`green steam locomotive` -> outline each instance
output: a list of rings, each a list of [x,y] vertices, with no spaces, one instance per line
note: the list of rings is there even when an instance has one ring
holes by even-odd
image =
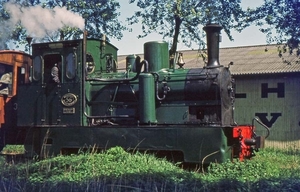
[[[31,81],[18,87],[18,100],[17,121],[18,127],[26,133],[25,145],[26,155],[31,157],[37,155],[42,158],[53,155],[72,153],[84,148],[106,149],[116,146],[120,146],[127,150],[134,150],[153,152],[159,155],[168,157],[175,161],[195,163],[223,162],[232,158],[251,158],[254,154],[254,150],[264,146],[264,137],[255,134],[253,125],[238,126],[234,120],[234,81],[231,76],[229,68],[219,64],[219,35],[222,28],[214,23],[203,27],[207,34],[208,61],[206,67],[200,68],[186,69],[182,67],[182,54],[178,54],[172,63],[169,59],[168,46],[167,42],[148,42],[144,44],[144,59],[133,55],[127,57],[125,69],[119,69],[117,62],[117,48],[104,40],[87,39],[85,34],[83,39],[66,41],[32,44],[32,58],[33,62],[30,76]]]

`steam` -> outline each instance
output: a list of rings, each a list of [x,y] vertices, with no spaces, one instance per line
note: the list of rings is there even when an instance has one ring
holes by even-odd
[[[7,21],[1,21],[0,24],[5,27],[1,29],[0,34],[2,41],[6,33],[7,34],[11,34],[8,30],[12,31],[18,22],[21,22],[21,24],[26,30],[29,35],[36,38],[44,38],[47,34],[62,28],[66,26],[78,28],[84,30],[84,20],[79,14],[72,12],[68,10],[64,7],[56,7],[52,9],[42,8],[41,6],[23,7],[17,4],[10,2],[4,4],[4,8],[8,11],[10,15],[10,19]]]

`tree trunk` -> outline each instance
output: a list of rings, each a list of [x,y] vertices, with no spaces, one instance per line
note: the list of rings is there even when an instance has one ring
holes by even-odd
[[[173,38],[172,46],[170,50],[169,49],[169,54],[170,58],[174,57],[175,54],[177,50],[178,36],[179,36],[180,26],[182,22],[181,18],[177,15],[175,15],[175,30]]]

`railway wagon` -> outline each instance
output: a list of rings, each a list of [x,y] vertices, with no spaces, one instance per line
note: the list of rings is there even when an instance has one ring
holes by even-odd
[[[30,68],[32,63],[31,56],[23,52],[18,51],[6,50],[0,50],[0,113],[0,150],[7,144],[23,144],[25,136],[17,127],[17,113],[16,111],[18,107],[16,99],[17,89],[18,85],[29,83],[29,76]]]
[[[144,60],[137,56],[128,56],[126,69],[118,69],[117,60],[117,48],[104,40],[87,39],[85,34],[84,39],[32,44],[32,57],[33,61],[31,82],[19,85],[18,95],[18,126],[27,130],[25,144],[26,156],[36,156],[43,157],[74,152],[85,148],[106,149],[116,146],[120,146],[127,150],[135,150],[152,152],[170,158],[175,161],[194,163],[224,162],[228,159],[235,158],[243,159],[252,157],[255,150],[263,146],[265,136],[256,136],[253,125],[237,125],[234,120],[234,81],[231,76],[229,68],[219,64],[219,35],[222,28],[214,23],[203,27],[207,34],[208,61],[206,66],[192,69],[184,69],[182,55],[178,53],[173,63],[169,61],[168,43],[161,41],[148,42],[144,44]]]

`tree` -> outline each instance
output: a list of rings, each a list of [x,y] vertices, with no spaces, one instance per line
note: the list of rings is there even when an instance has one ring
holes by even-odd
[[[63,0],[47,0],[42,2],[38,0],[30,0],[26,1],[20,0],[16,0],[12,3],[7,0],[1,2],[0,9],[0,13],[1,25],[6,27],[0,29],[0,39],[3,48],[9,40],[14,42],[16,44],[26,44],[26,37],[29,35],[34,37],[35,41],[51,41],[73,39],[81,38],[80,37],[84,28],[88,30],[89,37],[96,38],[101,38],[104,33],[109,37],[112,37],[120,39],[122,36],[122,30],[126,29],[118,20],[119,12],[116,11],[120,7],[119,3],[114,0],[93,0],[95,1],[73,0],[69,1]],[[3,34],[9,34],[4,36]]]
[[[115,0],[95,0],[91,1],[87,0],[69,0],[71,1],[63,0],[46,0],[45,6],[52,9],[57,6],[61,7],[65,7],[69,10],[73,12],[78,13],[85,19],[85,28],[88,32],[88,36],[94,38],[101,38],[103,34],[107,35],[109,37],[113,37],[121,40],[122,35],[122,31],[127,29],[118,19],[118,16],[121,14],[116,10],[120,8],[120,4]],[[59,31],[61,35],[62,35],[64,39],[69,39],[73,37],[78,38],[82,33],[82,31],[71,28],[66,27]]]
[[[251,19],[256,25],[261,26],[261,31],[267,34],[268,40],[269,43],[273,42],[277,42],[279,44],[285,44],[286,47],[288,47],[291,54],[295,51],[296,55],[300,57],[300,0],[265,0],[263,5],[255,10],[252,10]],[[273,32],[274,31],[278,34],[274,36]],[[283,50],[288,50],[284,48]]]
[[[2,0],[0,4],[0,26],[1,24],[0,31],[0,49],[5,49],[9,48],[7,45],[11,40],[16,46],[18,49],[19,44],[26,44],[26,31],[22,26],[20,22],[14,23],[13,24],[10,20],[10,15],[5,6],[11,0]],[[19,0],[15,0],[14,3],[24,7],[29,6],[33,6],[38,4],[41,2],[38,0],[31,0],[25,1]]]
[[[146,36],[152,32],[156,32],[160,34],[165,38],[167,37],[172,38],[172,45],[169,51],[170,56],[174,55],[177,49],[177,44],[180,39],[185,45],[189,47],[195,42],[203,46],[204,44],[202,27],[208,23],[217,23],[221,25],[228,36],[231,40],[233,39],[230,33],[231,29],[234,29],[240,31],[250,25],[244,21],[247,14],[241,9],[240,0],[222,0],[218,1],[208,0],[167,0],[163,1],[155,0],[131,0],[130,3],[136,2],[138,6],[141,10],[135,12],[133,16],[128,19],[129,24],[138,23],[141,19],[143,34],[139,36],[140,38]]]

